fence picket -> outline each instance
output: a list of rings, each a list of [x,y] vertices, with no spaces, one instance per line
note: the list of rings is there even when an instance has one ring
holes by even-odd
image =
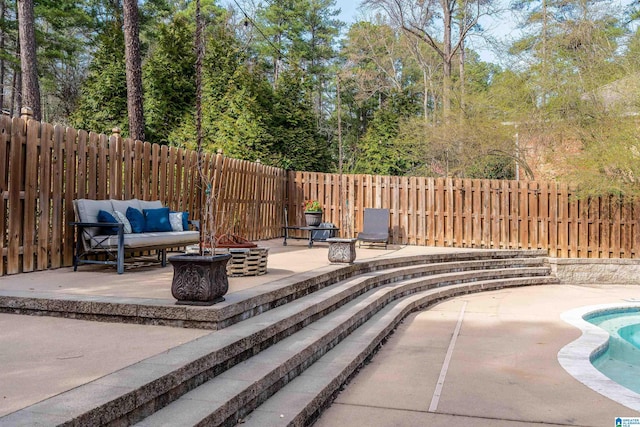
[[[631,258],[632,252],[632,242],[631,233],[633,217],[632,214],[633,208],[629,202],[625,202],[622,208],[621,228],[620,237],[621,242],[620,246],[621,254],[618,256],[621,258]]]
[[[87,198],[92,199],[97,199],[98,183],[97,173],[98,168],[97,163],[98,159],[97,155],[98,149],[98,134],[91,132],[89,134],[89,140],[87,149],[88,153],[87,162],[87,177],[88,181],[87,185],[88,189],[87,194]]]
[[[539,233],[539,203],[541,194],[540,193],[537,182],[532,181],[527,184],[527,204],[529,212],[529,227],[528,231],[530,246],[531,249],[538,249]]]
[[[87,146],[89,134],[85,131],[78,131],[76,153],[77,161],[77,198],[87,198],[87,192]]]
[[[8,115],[2,114],[0,117],[0,222],[3,226],[0,229],[0,276],[4,275],[6,271],[6,253],[8,246],[8,231],[4,224],[7,224],[8,212],[8,194],[9,172],[10,168],[9,163],[9,158],[12,129],[12,120]]]
[[[38,187],[38,166],[39,152],[40,122],[33,120],[27,121],[26,144],[24,197],[23,224],[24,228],[23,239],[23,249],[22,272],[32,272],[35,267],[36,219],[37,213]]]
[[[60,126],[54,126],[54,135],[52,157],[52,193],[51,197],[52,203],[52,218],[51,255],[51,267],[56,268],[64,266],[62,256],[63,224],[64,166],[63,148],[64,138],[64,129]]]
[[[491,217],[491,181],[487,180],[481,180],[481,198],[482,202],[481,207],[482,207],[481,216],[481,227],[482,231],[481,236],[482,247],[491,247],[491,228],[492,224]]]
[[[447,218],[447,196],[446,192],[448,179],[442,178],[438,178],[436,181],[436,210],[437,214],[436,235],[437,246],[446,246],[446,238],[445,238]]]
[[[76,199],[76,156],[75,147],[77,143],[76,139],[77,131],[71,128],[66,128],[64,132],[63,148],[65,159],[64,168],[64,186],[63,191],[64,197],[62,225],[62,234],[63,238],[62,245],[62,261],[63,265],[71,265],[73,260],[73,253],[74,239],[69,227],[68,223],[74,220],[73,200]],[[105,139],[103,134],[99,139]]]
[[[22,187],[24,181],[23,168],[23,147],[26,137],[26,127],[21,119],[13,119],[11,141],[9,153],[8,213],[8,247],[7,270],[7,274],[14,274],[20,272],[20,247],[23,239],[21,227],[23,203],[21,195],[23,194]]]
[[[49,124],[43,124],[41,128],[39,174],[40,182],[38,190],[38,214],[39,216],[37,244],[37,270],[44,270],[48,268],[49,264],[49,241],[50,229],[51,207],[51,167],[53,127]]]
[[[549,255],[556,257],[558,256],[558,190],[556,182],[550,182],[547,187],[549,195],[548,200],[549,217],[548,224],[548,234],[547,247],[549,251]]]
[[[454,186],[453,179],[448,178],[445,182],[446,182],[445,194],[445,215],[444,219],[445,227],[444,229],[445,233],[444,240],[443,244],[450,247],[454,247],[454,235],[455,205],[455,201]]]
[[[117,149],[117,137],[113,135],[108,138],[107,144],[108,160],[108,171],[107,169],[109,183],[107,191],[111,199],[119,199],[121,198],[119,190],[120,185],[120,181],[118,178],[118,163],[121,163],[118,158]]]
[[[105,134],[100,134],[98,138],[98,162],[97,181],[98,191],[97,195],[98,199],[107,199],[110,194],[108,191],[109,178],[108,165],[108,153],[107,138]],[[72,144],[66,144],[67,149]],[[66,141],[70,142],[71,138]]]

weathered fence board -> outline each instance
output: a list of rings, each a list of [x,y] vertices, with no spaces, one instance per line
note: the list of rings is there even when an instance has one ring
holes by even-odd
[[[8,191],[9,173],[9,142],[11,139],[12,129],[11,131],[12,122],[9,116],[4,114],[0,116],[0,224],[3,224],[0,228],[0,262],[0,276],[6,273],[5,261],[8,253],[8,231],[6,226],[7,222]]]
[[[11,145],[9,152],[9,192],[8,199],[9,203],[8,218],[8,253],[7,272],[10,274],[20,272],[20,251],[23,240],[22,219],[23,201],[21,195],[23,195],[24,171],[23,162],[24,157],[23,152],[25,141],[25,134],[24,123],[19,119],[14,119],[12,126],[12,135],[11,140],[17,143]]]
[[[49,244],[50,232],[51,210],[51,165],[53,127],[48,124],[43,124],[41,129],[40,148],[40,162],[39,177],[40,179],[38,212],[39,216],[38,231],[37,270],[43,270],[48,267],[49,257]]]

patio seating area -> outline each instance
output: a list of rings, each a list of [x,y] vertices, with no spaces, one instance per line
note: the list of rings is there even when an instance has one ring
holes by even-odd
[[[367,425],[446,425],[463,420],[476,426],[527,425],[601,425],[616,416],[634,415],[633,411],[605,398],[574,380],[557,365],[556,351],[579,333],[560,321],[558,311],[605,298],[616,300],[637,294],[637,287],[611,286],[605,288],[558,285],[538,251],[508,251],[396,246],[357,249],[357,261],[348,265],[330,264],[326,242],[310,248],[303,240],[284,246],[280,239],[259,243],[270,250],[267,275],[229,278],[230,289],[225,302],[209,307],[175,307],[170,291],[172,269],[140,264],[117,276],[113,267],[87,266],[75,273],[70,268],[4,277],[0,284],[0,302],[4,311],[28,311],[40,303],[41,317],[0,313],[5,332],[0,340],[4,373],[0,373],[0,395],[4,396],[0,417],[0,425],[56,424],[68,421],[101,425],[123,416],[140,425],[191,425],[204,420],[214,425],[241,421],[247,425],[301,425],[317,419],[320,426],[348,425],[363,422]],[[462,303],[469,303],[459,350],[453,357],[438,409],[423,406],[431,401]],[[281,389],[265,401],[261,388],[276,388]],[[337,393],[360,368],[364,368],[342,393]],[[408,314],[419,307],[432,307],[416,314]],[[335,404],[319,416],[335,397]]]

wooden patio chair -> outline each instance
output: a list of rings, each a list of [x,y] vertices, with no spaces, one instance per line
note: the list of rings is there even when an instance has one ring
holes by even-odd
[[[368,243],[369,244],[380,243],[384,244],[384,248],[387,248],[389,237],[389,220],[390,214],[388,209],[365,208],[364,215],[363,232],[358,233],[357,237],[359,248],[362,242]]]

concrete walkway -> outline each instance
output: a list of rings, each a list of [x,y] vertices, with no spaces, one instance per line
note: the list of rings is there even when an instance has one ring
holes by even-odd
[[[424,312],[411,315],[383,348],[352,382],[318,422],[318,426],[365,425],[371,426],[460,425],[483,426],[532,425],[571,425],[600,426],[613,425],[614,416],[639,416],[587,388],[567,374],[555,360],[559,349],[577,337],[580,332],[559,320],[560,312],[580,306],[612,302],[640,295],[639,287],[609,286],[603,287],[553,286],[516,289],[466,296],[444,302]],[[207,334],[206,330],[93,322],[80,320],[0,314],[0,416],[7,414],[125,367],[136,362]],[[0,278],[0,293],[30,295],[55,294],[62,299],[80,295],[101,298],[129,298],[133,300],[170,300],[171,268],[139,267],[118,275],[110,268],[83,265],[77,273],[68,269],[11,276]],[[317,244],[309,250],[304,241],[291,241],[287,248],[276,240],[260,243],[270,247],[268,275],[230,279],[230,293],[271,282],[298,273],[311,271],[328,265],[326,244]],[[358,260],[380,257],[459,251],[443,248],[392,247],[388,250],[358,248]],[[432,402],[439,375],[462,311],[460,330],[436,407]]]

